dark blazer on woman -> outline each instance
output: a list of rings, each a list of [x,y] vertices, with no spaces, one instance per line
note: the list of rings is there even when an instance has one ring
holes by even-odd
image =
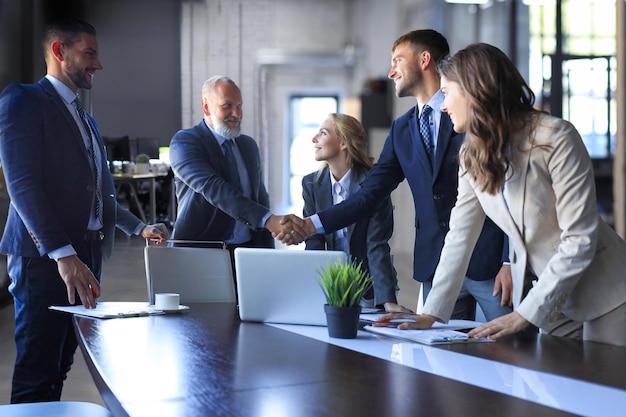
[[[388,195],[382,202],[378,210],[370,210],[369,215],[348,226],[348,238],[351,255],[363,264],[372,276],[375,302],[377,306],[382,305],[386,302],[397,303],[396,294],[397,285],[396,272],[392,263],[388,241],[391,237],[393,230],[393,216],[391,200]],[[304,205],[303,215],[307,217],[326,208],[333,206],[333,200],[329,168],[327,166],[321,173],[315,172],[304,177],[302,182]],[[335,233],[328,233],[324,235],[317,234],[306,239],[306,250],[340,250],[335,239]],[[351,195],[361,188],[361,184],[366,175],[365,171],[358,172],[353,169],[349,194]]]

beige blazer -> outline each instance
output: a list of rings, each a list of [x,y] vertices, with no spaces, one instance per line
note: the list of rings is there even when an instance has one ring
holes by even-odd
[[[626,302],[626,243],[598,217],[594,177],[590,158],[579,134],[571,124],[561,119],[538,113],[536,131],[529,137],[528,131],[520,132],[513,140],[513,157],[505,185],[506,201],[503,192],[492,195],[482,191],[468,175],[460,176],[457,202],[451,214],[450,228],[433,281],[433,285],[422,311],[444,321],[449,320],[457,296],[475,243],[479,235],[485,216],[489,217],[509,236],[510,256],[513,280],[513,308],[531,323],[547,331],[551,330],[559,312],[576,321],[586,321],[599,317]],[[521,300],[526,272],[533,272],[538,278],[526,297]]]

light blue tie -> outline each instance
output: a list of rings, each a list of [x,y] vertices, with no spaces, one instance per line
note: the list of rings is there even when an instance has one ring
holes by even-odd
[[[433,145],[430,127],[429,116],[432,110],[431,106],[425,105],[419,118],[419,127],[421,136],[428,156],[432,164],[433,161]]]

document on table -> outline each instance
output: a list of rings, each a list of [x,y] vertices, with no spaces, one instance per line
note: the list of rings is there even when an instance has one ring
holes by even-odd
[[[167,311],[160,310],[151,305],[146,302],[97,302],[96,308],[86,309],[83,305],[65,306],[49,306],[50,309],[74,314],[84,316],[99,318],[113,318],[132,317],[165,314]],[[178,311],[188,309],[188,307],[180,305]],[[168,310],[167,312],[173,312]]]
[[[391,337],[429,345],[460,343],[494,342],[495,340],[483,338],[468,337],[467,333],[448,327],[442,327],[447,325],[442,325],[436,322],[431,329],[419,330],[414,329],[402,330],[395,327],[375,327],[367,324],[363,329],[373,333],[385,335]],[[466,327],[458,327],[461,328],[468,328]],[[439,324],[442,326],[435,326]]]
[[[458,330],[463,329],[470,329],[478,326],[484,323],[468,320],[449,320],[448,323],[443,323],[437,322],[433,323],[433,328]],[[390,325],[397,324],[404,322],[415,322],[419,317],[419,315],[411,313],[397,313],[402,316],[401,318],[391,319],[389,323]],[[381,317],[387,314],[385,311],[381,313],[361,313],[360,318],[360,322],[371,323],[376,322]]]

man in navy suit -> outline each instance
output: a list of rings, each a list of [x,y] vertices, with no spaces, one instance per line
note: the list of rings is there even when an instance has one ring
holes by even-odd
[[[392,65],[388,77],[394,80],[397,97],[413,96],[418,104],[394,121],[378,161],[370,171],[360,191],[352,195],[343,203],[322,211],[302,221],[292,215],[283,217],[283,225],[292,225],[293,233],[277,237],[286,243],[296,243],[310,234],[329,232],[342,228],[365,216],[406,178],[413,195],[415,211],[414,279],[422,283],[424,301],[432,286],[432,280],[449,226],[450,212],[456,201],[458,178],[458,153],[464,136],[454,132],[448,115],[439,111],[444,98],[440,90],[440,79],[436,66],[436,61],[450,52],[447,40],[435,30],[415,30],[399,37],[392,47]],[[509,266],[503,266],[503,260],[507,251],[505,235],[487,218],[480,239],[473,254],[461,294],[457,300],[452,319],[473,319],[476,299],[488,320],[510,312],[511,279]],[[430,109],[425,123],[432,139],[428,148],[423,139],[424,133],[420,132],[420,116],[427,105]]]
[[[205,81],[202,88],[202,98],[203,120],[194,127],[176,132],[170,143],[170,161],[175,177],[178,212],[173,234],[174,240],[211,241],[225,241],[231,251],[238,247],[274,247],[274,240],[269,231],[279,231],[279,218],[271,214],[269,199],[262,177],[259,149],[253,138],[240,133],[242,114],[242,98],[240,89],[230,77],[216,75]]]
[[[79,301],[87,308],[93,308],[100,293],[99,283],[103,260],[111,254],[116,226],[128,234],[138,234],[160,242],[169,236],[164,225],[147,226],[116,202],[113,180],[107,167],[103,144],[94,120],[85,112],[77,98],[78,89],[91,89],[94,73],[102,68],[99,58],[95,30],[89,23],[75,19],[49,24],[44,33],[43,45],[48,74],[35,85],[9,84],[0,97],[0,156],[11,201],[6,225],[0,245],[0,251],[8,254],[8,269],[15,308],[15,339],[17,354],[13,377],[11,403],[60,400],[63,383],[72,364],[77,342],[70,315],[48,310],[50,305],[72,305]]]

